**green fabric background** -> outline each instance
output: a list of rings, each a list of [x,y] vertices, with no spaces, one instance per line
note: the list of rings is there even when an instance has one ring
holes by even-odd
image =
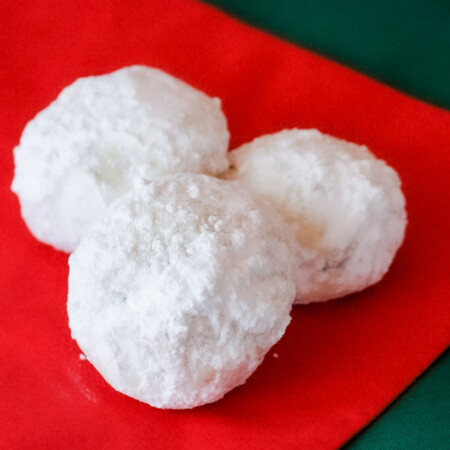
[[[208,2],[250,23],[352,67],[398,89],[417,97],[450,109],[450,0],[341,0],[209,0]]]
[[[427,449],[442,450],[450,448],[450,354],[448,351],[398,399],[379,417],[348,444],[347,448],[353,450],[371,450],[412,449],[416,450]]]
[[[208,2],[245,21],[290,41],[345,64],[399,90],[426,101],[450,109],[450,0],[374,0],[370,1],[360,0],[209,0]],[[378,418],[350,442],[347,447],[351,449],[450,449],[450,355],[448,351],[412,386]]]

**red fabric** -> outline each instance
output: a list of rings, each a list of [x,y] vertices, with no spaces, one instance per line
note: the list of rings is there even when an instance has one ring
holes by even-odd
[[[187,0],[143,2],[117,1],[0,1],[0,200],[1,208],[0,281],[0,448],[247,448],[331,448],[343,443],[375,416],[437,357],[449,343],[450,314],[448,303],[448,186],[450,113],[411,99],[345,68],[244,25],[207,6]],[[56,97],[60,90],[80,76],[103,73],[134,63],[143,63],[163,69],[222,99],[235,146],[262,134],[290,127],[315,127],[339,137],[366,144],[397,169],[403,179],[409,214],[408,236],[388,275],[380,284],[360,294],[326,304],[296,308],[286,335],[269,356],[247,383],[216,403],[190,411],[161,411],[114,392],[88,362],[80,360],[78,346],[70,338],[65,307],[67,288],[67,256],[35,241],[20,218],[18,201],[9,189],[13,174],[12,152],[27,121]]]

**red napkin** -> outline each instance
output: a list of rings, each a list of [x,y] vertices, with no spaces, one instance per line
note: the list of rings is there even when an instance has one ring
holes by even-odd
[[[148,2],[122,1],[0,1],[0,228],[1,232],[0,257],[0,448],[196,448],[331,448],[343,443],[378,414],[441,353],[450,342],[450,320],[448,270],[449,146],[450,114],[400,94],[350,70],[242,24],[209,7],[189,0]],[[409,215],[406,240],[383,282],[357,295],[325,304],[295,308],[288,332],[248,382],[217,403],[189,411],[160,411],[115,392],[87,361],[80,359],[80,351],[68,332],[66,308],[68,257],[34,240],[21,220],[18,202],[9,189],[13,174],[12,152],[27,121],[56,97],[62,88],[81,76],[104,73],[135,63],[157,66],[211,94],[221,97],[229,121],[233,147],[260,135],[291,127],[314,128],[367,146],[397,169],[403,181]]]

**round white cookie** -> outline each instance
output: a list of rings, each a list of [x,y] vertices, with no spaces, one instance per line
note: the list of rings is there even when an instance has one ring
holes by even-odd
[[[377,158],[364,146],[360,146],[323,134],[316,130],[304,130],[292,129],[264,136],[242,146],[229,154],[231,162],[230,170],[223,175],[228,179],[239,180],[255,192],[268,199],[289,224],[297,240],[296,303],[305,303],[329,300],[361,290],[379,281],[387,271],[396,252],[403,240],[406,223],[405,203],[398,174],[383,161]]]
[[[219,99],[210,97],[179,80],[159,70],[142,66],[125,67],[110,74],[79,79],[62,91],[58,98],[28,123],[14,152],[15,162],[15,177],[11,188],[19,197],[22,215],[30,230],[37,239],[67,252],[74,250],[84,232],[106,207],[119,196],[138,185],[147,183],[159,176],[183,172],[215,174],[227,168],[226,152],[229,140],[226,120]]]
[[[295,294],[293,275],[294,258],[289,249],[287,226],[270,206],[239,184],[203,175],[180,174],[161,178],[122,197],[93,226],[70,257],[68,307],[69,323],[73,336],[88,359],[114,388],[125,394],[159,408],[190,408],[220,399],[224,394],[245,381],[261,362],[265,354],[282,336],[290,320],[290,310]]]

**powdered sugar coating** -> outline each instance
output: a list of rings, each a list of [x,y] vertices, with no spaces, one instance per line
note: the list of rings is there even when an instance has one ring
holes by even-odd
[[[230,153],[231,169],[224,174],[225,178],[240,181],[270,201],[291,227],[297,242],[296,303],[323,301],[343,296],[363,289],[379,281],[387,271],[396,252],[403,240],[406,223],[405,203],[398,174],[383,161],[377,158],[364,146],[360,146],[325,135],[316,130],[304,130],[292,129],[258,138]]]
[[[40,240],[68,252],[73,250],[86,229],[112,201],[130,189],[163,175],[184,172],[215,174],[227,168],[226,154],[229,138],[226,121],[221,109],[219,99],[210,97],[179,80],[159,70],[141,66],[125,67],[110,74],[79,79],[62,91],[58,98],[28,123],[14,152],[16,169],[12,189],[19,196],[23,217],[32,233]]]
[[[236,182],[229,182],[203,175],[181,174],[161,178],[120,198],[92,228],[69,259],[70,270],[68,304],[69,323],[73,336],[88,359],[114,388],[132,397],[160,408],[190,408],[220,399],[225,393],[244,382],[261,362],[265,354],[282,336],[290,320],[290,311],[295,292],[292,270],[294,262],[287,240],[289,235],[280,217],[273,209]]]

